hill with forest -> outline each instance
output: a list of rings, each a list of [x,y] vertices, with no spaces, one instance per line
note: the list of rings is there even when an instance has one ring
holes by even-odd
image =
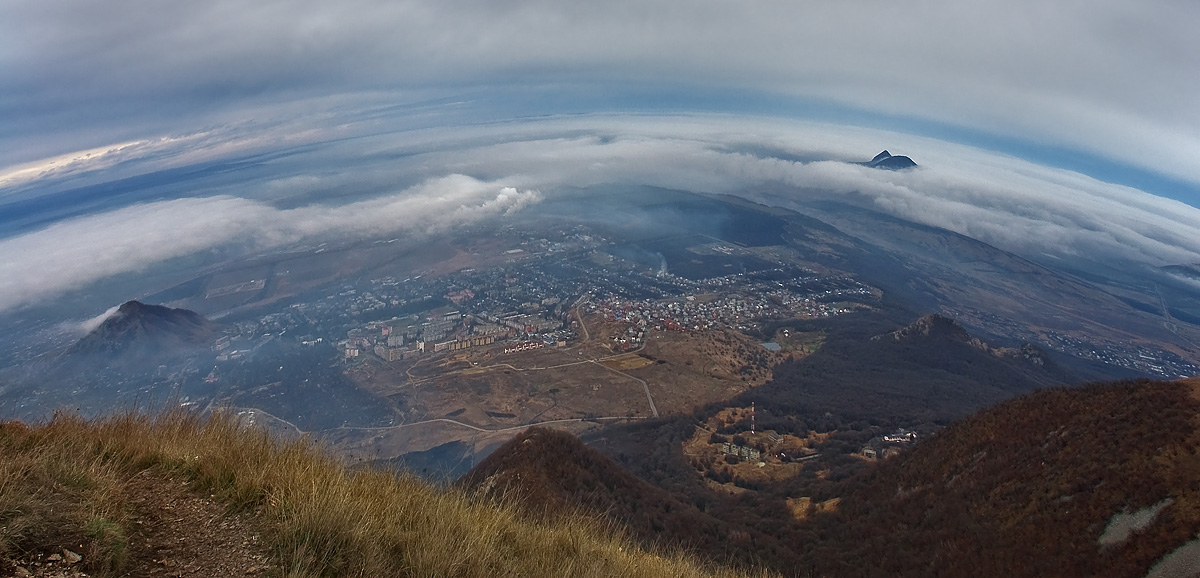
[[[791,547],[775,538],[756,530],[733,526],[698,509],[695,504],[686,501],[633,475],[610,458],[587,446],[570,433],[535,426],[513,438],[487,457],[459,480],[458,484],[470,492],[511,499],[522,508],[537,515],[551,515],[555,512],[576,512],[589,517],[601,517],[624,530],[646,547],[685,550],[694,556],[743,567],[762,565],[765,552],[772,557],[788,558]]]
[[[810,564],[824,575],[895,576],[1194,575],[1200,517],[1200,380],[1183,382],[1124,382],[1073,389],[1050,389],[1005,402],[946,428],[911,452],[888,461],[848,485],[837,511],[813,517],[803,548]]]
[[[847,314],[836,320],[793,321],[763,328],[764,337],[788,332],[791,338],[821,343],[815,353],[775,365],[773,379],[724,403],[705,407],[691,415],[607,426],[603,431],[583,435],[583,441],[641,478],[748,536],[746,548],[756,550],[757,561],[785,575],[807,575],[812,567],[795,545],[812,541],[804,515],[805,504],[835,503],[845,495],[848,483],[874,468],[875,463],[861,454],[864,447],[902,428],[924,438],[948,424],[1008,399],[1046,388],[1078,384],[1079,378],[1062,368],[1053,357],[1030,345],[993,346],[976,337],[948,318],[935,316],[915,318],[903,309],[885,307],[868,314]],[[810,455],[802,464],[787,464],[774,457],[764,469],[688,452],[704,439],[718,455],[722,450],[708,438],[737,444],[753,427],[807,447]],[[771,541],[790,545],[781,551],[770,547]],[[774,444],[760,433],[756,443]]]
[[[812,355],[776,366],[772,382],[750,390],[733,401],[743,406],[753,403],[774,413],[810,417],[810,421],[879,419],[945,422],[1037,388],[1078,382],[1078,378],[1057,364],[1035,346],[1023,343],[1011,348],[991,346],[966,331],[952,319],[934,315],[913,320],[904,318],[905,311],[884,314],[846,316],[836,324],[825,321],[792,324],[793,332],[817,332],[825,335],[823,346]]]
[[[463,480],[472,487],[502,487],[552,511],[592,512],[629,527],[632,534],[707,553],[715,546],[689,537],[708,534],[755,552],[756,560],[786,576],[1196,576],[1200,540],[1200,381],[1160,382],[1141,380],[1042,390],[1006,401],[951,424],[908,451],[840,476],[828,466],[806,486],[779,484],[724,497],[692,492],[682,512],[678,508],[684,494],[669,495],[630,476],[563,433],[536,431],[499,450]],[[784,544],[787,552],[773,551],[776,544]]]

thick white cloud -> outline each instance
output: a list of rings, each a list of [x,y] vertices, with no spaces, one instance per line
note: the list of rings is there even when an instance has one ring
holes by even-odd
[[[77,324],[68,324],[63,328],[68,332],[81,335],[85,335],[96,329],[119,310],[120,306],[116,305],[111,307],[102,313]]]
[[[1197,183],[1196,162],[1200,155],[1200,76],[1195,73],[1200,5],[1194,2],[1090,0],[994,2],[833,2],[690,0],[606,0],[587,2],[446,0],[437,3],[414,0],[268,0],[192,2],[148,0],[83,1],[7,0],[0,7],[0,115],[11,121],[0,129],[0,166],[123,140],[138,140],[149,125],[185,132],[189,115],[291,101],[301,95],[425,89],[480,94],[495,86],[535,86],[533,92],[553,92],[557,86],[662,88],[698,92],[734,88],[747,93],[818,99],[884,114],[922,119],[1084,151]]]
[[[758,118],[721,116],[625,117],[599,116],[588,119],[566,119],[474,130],[474,137],[489,144],[473,147],[455,146],[421,155],[420,165],[452,167],[457,172],[500,178],[517,185],[548,190],[558,186],[585,186],[604,183],[644,184],[698,191],[741,194],[768,204],[795,207],[819,195],[866,203],[874,209],[917,222],[946,228],[1025,255],[1090,255],[1097,259],[1125,259],[1154,265],[1200,261],[1200,210],[1189,205],[1067,171],[941,141],[888,132]],[[865,160],[885,146],[897,154],[911,154],[922,167],[912,171],[879,171],[838,161]],[[738,150],[778,151],[783,156],[832,160],[802,163]],[[758,186],[783,183],[782,192],[764,194]],[[508,138],[496,139],[491,132],[508,131]]]
[[[234,246],[252,252],[315,239],[359,239],[392,234],[431,235],[482,219],[510,214],[540,200],[540,193],[485,182],[459,175],[448,175],[384,197],[337,206],[310,205],[284,211],[254,200],[227,196],[189,198],[134,205],[101,214],[60,222],[38,231],[0,241],[0,306],[3,310],[45,300],[115,274],[138,271],[156,263],[220,247]]]
[[[840,199],[917,222],[946,228],[1022,254],[1080,257],[1101,261],[1124,260],[1154,265],[1200,262],[1200,209],[1079,174],[937,140],[890,132],[766,118],[717,115],[633,116],[597,115],[425,130],[355,132],[338,122],[331,139],[271,162],[263,177],[187,182],[200,196],[124,206],[0,241],[0,311],[45,298],[115,274],[134,271],[165,260],[229,245],[251,252],[319,239],[376,237],[397,234],[436,234],[454,226],[512,212],[567,189],[608,184],[649,185],[702,192],[738,194],[763,203],[798,208],[817,198]],[[163,140],[157,147],[143,147],[142,165],[127,158],[122,166],[135,172],[175,165],[186,151],[208,159],[226,152],[257,151],[234,129],[221,139],[209,138],[200,154],[192,138]],[[870,169],[845,162],[865,160],[882,148],[911,156],[921,165],[917,170],[897,172]],[[274,150],[279,140],[269,138],[264,150]],[[418,183],[395,193],[396,183]],[[53,188],[56,177],[49,175],[45,184]]]

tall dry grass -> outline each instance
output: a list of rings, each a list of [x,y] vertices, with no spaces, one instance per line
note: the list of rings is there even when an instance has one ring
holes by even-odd
[[[581,516],[537,521],[521,514],[513,505],[477,499],[453,490],[437,489],[416,479],[380,471],[351,469],[306,442],[277,443],[261,432],[244,428],[232,417],[197,418],[177,411],[154,416],[132,414],[91,421],[61,415],[40,426],[0,424],[0,555],[55,528],[72,532],[91,544],[91,559],[100,572],[114,572],[126,564],[126,484],[137,473],[152,467],[188,480],[234,510],[253,512],[287,577],[335,576],[699,576],[714,572],[683,555],[645,552],[620,533]]]

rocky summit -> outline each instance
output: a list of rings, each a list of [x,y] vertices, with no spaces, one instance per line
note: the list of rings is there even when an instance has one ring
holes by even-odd
[[[67,351],[71,354],[104,354],[122,356],[152,356],[172,353],[179,350],[207,346],[214,334],[215,328],[214,324],[201,315],[190,310],[145,304],[132,299],[122,305],[98,326],[78,341]]]
[[[918,166],[911,158],[901,155],[891,155],[887,149],[875,156],[871,161],[862,164],[869,167],[890,170],[900,170],[912,168]]]

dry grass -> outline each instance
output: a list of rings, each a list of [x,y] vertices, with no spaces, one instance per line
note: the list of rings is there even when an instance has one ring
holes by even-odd
[[[235,510],[253,512],[286,576],[696,576],[712,573],[685,556],[644,552],[617,532],[580,517],[563,520],[532,520],[509,504],[480,500],[457,492],[436,489],[416,479],[377,471],[350,469],[304,442],[278,444],[259,431],[247,431],[231,418],[202,419],[176,412],[157,416],[125,415],[93,422],[62,415],[43,425],[0,424],[0,558],[45,537],[51,530],[87,541],[93,570],[114,572],[125,564],[126,487],[133,474],[152,467],[187,480]]]
[[[656,363],[655,360],[644,357],[632,353],[605,360],[602,364],[613,369],[621,371],[629,371],[639,369]]]

